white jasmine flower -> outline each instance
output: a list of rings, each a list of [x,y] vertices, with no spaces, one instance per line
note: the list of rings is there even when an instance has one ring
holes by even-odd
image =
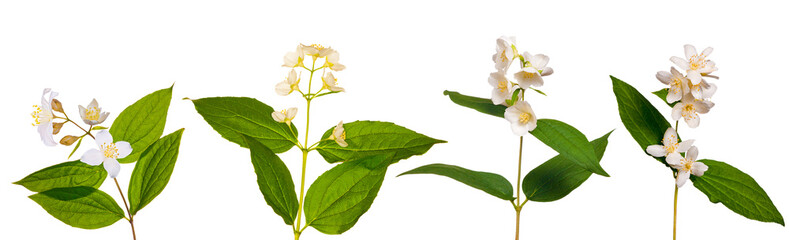
[[[497,39],[496,54],[494,54],[492,58],[495,64],[496,70],[507,73],[506,72],[516,56],[517,56],[517,51],[515,45],[515,38],[513,37],[502,36]]]
[[[714,62],[710,60],[706,60],[713,50],[714,48],[708,47],[703,50],[701,54],[697,53],[696,49],[693,45],[687,44],[684,46],[686,59],[674,56],[670,58],[671,61],[687,72],[687,77],[693,85],[699,84],[703,77],[717,70]]]
[[[667,102],[672,103],[678,101],[686,94],[690,91],[689,80],[681,73],[673,67],[669,70],[672,72],[661,71],[656,74],[656,78],[663,83],[669,85],[669,90],[666,99]]]
[[[83,121],[84,122],[89,125],[96,125],[100,124],[105,121],[109,113],[107,112],[101,112],[101,109],[97,103],[96,99],[93,99],[86,108],[81,105],[78,106],[80,115]]]
[[[345,142],[346,136],[342,121],[340,121],[337,126],[333,129],[332,135],[328,136],[330,140],[334,140],[339,146],[343,147],[347,147],[348,145],[346,141]]]
[[[711,98],[717,90],[717,86],[716,85],[712,83],[708,83],[706,80],[702,79],[699,83],[694,85],[690,84],[689,90],[692,95],[695,99],[704,99]]]
[[[524,89],[528,89],[530,86],[539,87],[543,85],[543,81],[542,77],[547,76],[553,73],[552,68],[546,67],[549,61],[549,57],[542,54],[532,55],[525,51],[522,55],[526,63],[524,67],[520,71],[515,74],[515,77],[518,82],[519,86]]]
[[[693,146],[687,152],[684,158],[678,153],[673,153],[667,156],[666,161],[671,167],[677,170],[677,176],[676,181],[677,187],[682,187],[687,180],[690,176],[690,174],[697,176],[702,176],[707,169],[708,171],[708,166],[700,162],[696,162],[698,153],[697,147]]]
[[[276,93],[282,96],[286,96],[293,92],[293,91],[297,91],[299,90],[299,86],[298,85],[300,81],[300,77],[298,77],[296,72],[293,68],[289,73],[288,78],[282,82],[278,83],[275,88]]]
[[[646,151],[651,155],[655,157],[663,157],[675,153],[685,152],[693,146],[694,140],[686,140],[682,142],[678,142],[677,134],[674,128],[669,127],[665,132],[662,141],[663,145],[651,145],[647,147]]]
[[[329,73],[327,73],[325,77],[322,76],[323,85],[322,89],[328,89],[329,91],[336,92],[345,92],[344,88],[338,86],[337,80],[330,71]]]
[[[339,61],[339,53],[331,48],[326,48],[331,51],[325,54],[327,55],[320,54],[326,57],[325,61],[324,66],[329,68],[332,70],[337,71],[341,71],[345,69],[345,65],[338,63]]]
[[[512,84],[509,79],[508,80],[503,72],[495,72],[491,73],[488,80],[490,85],[494,87],[492,91],[492,100],[494,104],[501,105],[503,104],[506,105],[506,100],[510,99],[513,93],[513,89]]]
[[[519,136],[522,136],[536,128],[537,119],[529,103],[525,101],[517,101],[516,103],[506,109],[504,115],[506,120],[510,122],[513,133]]]
[[[100,130],[95,136],[95,140],[99,148],[97,149],[90,149],[83,154],[81,161],[90,165],[95,166],[103,163],[106,170],[111,178],[115,178],[118,174],[120,170],[120,165],[117,159],[127,157],[132,151],[132,147],[128,142],[122,141],[113,143],[113,138],[107,130]]]
[[[682,101],[673,106],[672,112],[672,118],[676,121],[680,119],[680,117],[684,118],[689,127],[694,128],[699,125],[699,113],[703,114],[708,113],[710,109],[715,104],[707,100],[701,100],[695,99],[691,94],[687,94],[680,100]]]
[[[294,119],[296,115],[298,110],[295,106],[291,108],[285,109],[281,111],[273,111],[271,115],[274,120],[278,122],[285,123],[289,125],[290,125],[292,120]]]
[[[284,57],[284,62],[283,67],[289,67],[293,68],[301,66],[303,67],[304,53],[303,49],[303,45],[299,44],[301,45],[298,45],[296,51],[287,53]]]
[[[40,135],[42,141],[45,145],[50,146],[56,146],[57,144],[53,137],[54,129],[52,120],[55,118],[52,108],[52,100],[59,94],[46,87],[43,92],[41,99],[41,105],[35,105],[33,106],[35,109],[31,115],[34,119],[33,126],[37,126],[37,130]],[[49,99],[46,98],[47,93],[49,93]]]

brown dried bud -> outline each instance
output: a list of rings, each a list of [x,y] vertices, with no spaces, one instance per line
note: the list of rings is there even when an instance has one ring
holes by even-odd
[[[80,137],[69,135],[67,135],[60,140],[60,144],[67,146],[69,146],[73,144],[75,142],[80,139]]]
[[[62,105],[60,101],[56,99],[52,99],[51,104],[52,110],[57,112],[64,113],[64,111],[62,107]]]
[[[51,134],[55,135],[58,134],[65,123],[65,122],[61,123],[53,123],[53,133]]]

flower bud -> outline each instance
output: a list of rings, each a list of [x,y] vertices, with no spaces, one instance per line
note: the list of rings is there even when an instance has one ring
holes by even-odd
[[[69,146],[73,144],[75,142],[81,138],[76,136],[71,135],[67,135],[60,140],[60,144],[67,146]]]
[[[62,107],[62,105],[60,101],[56,99],[52,99],[51,104],[52,110],[58,112],[64,113],[64,111]]]
[[[61,123],[53,123],[53,133],[51,134],[55,135],[58,134],[65,123],[65,122]]]

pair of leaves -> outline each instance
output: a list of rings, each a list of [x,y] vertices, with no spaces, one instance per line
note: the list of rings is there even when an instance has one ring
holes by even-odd
[[[289,125],[284,123],[276,122],[271,116],[273,108],[253,98],[241,97],[212,97],[192,100],[196,110],[222,137],[243,147],[248,148],[247,144],[244,140],[244,135],[254,138],[265,145],[276,153],[281,153],[287,151],[298,143],[296,127],[293,124]]]
[[[528,200],[542,202],[555,201],[566,196],[591,176],[592,172],[588,171],[569,160],[566,155],[560,154],[537,167],[528,173],[523,180],[522,188]],[[399,175],[418,174],[434,174],[448,177],[504,200],[514,200],[512,184],[502,176],[497,174],[470,170],[457,166],[442,164],[430,164],[406,172]],[[609,133],[591,142],[596,153],[596,161],[600,161],[606,148]]]
[[[761,221],[778,223],[784,226],[784,221],[780,213],[774,205],[767,194],[752,177],[734,167],[722,162],[711,160],[698,160],[709,167],[702,177],[690,176],[695,187],[708,196],[709,200],[714,203],[722,203],[731,210],[747,218]],[[648,145],[660,144],[665,130],[671,126],[652,104],[632,86],[616,78],[611,76],[614,92],[616,96],[620,115],[623,123],[632,136],[644,151]],[[656,95],[665,101],[665,95],[659,90]],[[661,162],[665,163],[664,158],[656,158]]]
[[[603,169],[596,160],[594,148],[589,142],[585,135],[570,125],[557,120],[545,119],[539,119],[537,122],[537,127],[530,133],[538,139],[559,153],[565,155],[569,159],[580,166],[589,171],[604,176],[609,176]],[[483,113],[503,118],[507,107],[502,105],[496,105],[489,99],[480,98],[463,95],[459,93],[450,91],[444,91],[444,95],[448,95],[452,101],[459,105],[473,109]]]
[[[428,151],[433,145],[447,142],[442,140],[434,139],[408,129],[389,122],[371,121],[356,121],[343,125],[345,132],[345,140],[349,145],[346,147],[341,147],[334,141],[321,141],[316,149],[324,158],[329,163],[353,161],[359,159],[369,156],[385,154],[392,154],[392,163],[416,155],[421,155]],[[325,132],[321,139],[326,140],[333,134],[334,126]]]

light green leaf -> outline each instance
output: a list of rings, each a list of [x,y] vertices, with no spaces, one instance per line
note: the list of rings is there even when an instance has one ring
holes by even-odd
[[[566,196],[589,178],[592,173],[582,168],[561,154],[554,157],[530,171],[523,180],[522,188],[529,201],[548,202],[557,200]],[[611,132],[591,142],[596,154],[597,161],[601,160],[608,144],[608,138]]]
[[[504,113],[507,107],[503,105],[496,105],[489,99],[467,96],[456,92],[445,90],[442,94],[449,96],[452,101],[459,105],[473,109],[486,114],[499,117],[504,118]]]
[[[41,192],[56,188],[62,188],[84,186],[96,188],[102,185],[107,175],[107,173],[101,165],[91,166],[80,161],[76,160],[55,165],[39,170],[14,183],[23,186],[29,190],[35,192]]]
[[[142,153],[147,147],[160,138],[163,133],[172,94],[172,85],[170,88],[162,89],[147,95],[125,109],[119,114],[111,126],[109,131],[113,137],[113,141],[125,141],[131,144],[133,151],[129,156],[117,160],[121,163],[131,163],[137,161]]]
[[[34,201],[47,211],[51,215],[61,221],[71,226],[86,229],[96,229],[108,226],[125,217],[123,211],[113,199],[107,194],[99,190],[89,187],[72,187],[70,188],[56,188],[29,196]]]
[[[646,148],[650,145],[661,144],[662,139],[665,132],[671,125],[651,103],[641,94],[634,88],[628,84],[612,76],[613,91],[616,96],[620,117],[627,130],[639,145],[642,151],[646,154]],[[654,158],[667,166],[664,157]]]
[[[357,160],[340,164],[325,172],[316,179],[310,187],[307,193],[304,205],[307,226],[311,226],[323,233],[330,234],[340,234],[350,229],[371,206],[383,182],[390,159],[390,155],[378,155],[365,157]]]
[[[672,107],[677,104],[677,102],[671,103],[670,104],[667,100],[667,96],[669,89],[667,88],[666,88],[653,92],[652,93],[657,96],[662,100],[670,107]]]
[[[714,203],[722,203],[731,210],[747,218],[765,222],[774,222],[785,226],[784,219],[767,194],[752,177],[736,168],[723,162],[705,159],[703,160],[698,160],[708,166],[708,170],[700,177],[691,175],[691,179],[695,187],[708,196],[709,200]]]
[[[334,127],[326,131],[321,139],[325,141],[320,142],[316,148],[321,155],[330,163],[355,160],[363,157],[375,155],[394,153],[392,161],[396,161],[408,158],[414,155],[419,155],[423,154],[431,148],[434,144],[441,143],[445,143],[445,141],[431,138],[408,129],[389,122],[369,121],[356,121],[344,125],[347,147],[341,147],[335,141],[327,140],[333,131]]]
[[[81,143],[84,138],[84,136],[82,136],[82,138],[81,136],[75,146],[71,152],[68,156],[67,159],[71,158],[72,156],[81,145]]]
[[[289,130],[288,124],[276,122],[271,116],[273,108],[253,98],[239,97],[214,97],[192,100],[198,113],[202,115],[206,122],[210,125],[224,138],[243,147],[248,148],[243,138],[243,135],[251,136],[268,147],[276,153],[279,153],[287,151],[298,143],[296,126],[292,123]]]
[[[536,138],[581,167],[593,173],[608,177],[609,176],[600,165],[595,153],[593,146],[589,142],[583,133],[571,126],[558,120],[546,119],[538,119],[537,126],[534,130],[530,132]]]
[[[281,216],[286,224],[292,225],[297,216],[299,205],[295,190],[295,186],[290,172],[284,162],[270,149],[252,137],[244,136],[246,142],[250,150],[252,163],[257,177],[257,182],[267,204],[272,207],[275,213]]]
[[[434,174],[448,177],[472,187],[483,191],[489,194],[504,200],[513,200],[513,186],[507,179],[500,175],[492,173],[475,171],[452,165],[442,164],[431,164],[419,167],[403,173],[397,176],[412,174]]]
[[[528,88],[532,90],[533,90],[538,93],[544,96],[546,96],[548,95],[543,92],[543,91],[530,87]]]
[[[178,156],[181,137],[184,129],[182,128],[162,138],[155,142],[143,152],[132,173],[129,185],[128,195],[130,206],[131,214],[135,216],[137,212],[144,207],[163,191],[171,176]]]

